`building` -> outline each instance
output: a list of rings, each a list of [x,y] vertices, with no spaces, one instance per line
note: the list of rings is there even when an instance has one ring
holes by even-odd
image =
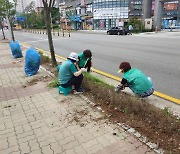
[[[86,2],[83,0],[74,0],[76,1],[70,0],[71,1],[60,0],[59,3],[59,9],[61,16],[61,28],[64,29],[73,29],[77,30],[81,29],[85,30],[86,29],[93,29],[93,19],[92,4],[93,0],[86,0]]]
[[[22,13],[24,11],[25,7],[25,1],[23,0],[17,0],[16,9],[16,10],[18,13]]]
[[[165,1],[163,5],[163,10],[162,19],[163,25],[162,23],[163,28],[167,28],[172,26],[172,27],[176,26],[180,26],[180,0],[176,0],[172,1]]]
[[[23,13],[26,7],[33,1],[35,2],[35,7],[38,12],[40,10],[41,11],[43,7],[43,3],[42,0],[17,0],[16,12],[17,11],[19,13]]]
[[[61,22],[64,25],[69,26],[73,29],[86,29],[105,30],[109,29],[115,26],[124,26],[128,22],[129,18],[137,17],[145,23],[151,23],[150,29],[153,25],[154,30],[156,27],[160,30],[162,28],[167,28],[172,25],[180,25],[180,0],[66,0],[60,0],[60,5],[59,3],[60,8],[61,18]]]
[[[119,26],[123,26],[125,21],[127,21],[128,17],[128,10],[129,0],[95,0],[93,3],[93,13],[94,25],[94,29],[100,30],[99,29],[103,30],[105,29],[109,29],[112,27]]]
[[[128,11],[129,15],[130,19],[132,17],[136,17],[141,18],[143,14],[143,0],[129,0],[129,13]]]

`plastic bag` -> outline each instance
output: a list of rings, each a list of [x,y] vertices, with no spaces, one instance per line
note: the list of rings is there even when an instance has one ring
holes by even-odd
[[[36,74],[39,69],[40,63],[40,56],[36,50],[37,49],[31,48],[29,48],[26,52],[25,63],[25,65],[24,69],[27,76],[31,76]]]
[[[19,58],[23,57],[22,52],[20,46],[19,41],[10,41],[10,45],[9,43],[11,50],[12,54],[14,58]]]

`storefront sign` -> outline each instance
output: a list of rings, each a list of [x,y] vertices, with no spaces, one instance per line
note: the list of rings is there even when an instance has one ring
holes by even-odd
[[[128,7],[121,7],[121,8],[105,9],[94,9],[93,15],[94,17],[94,19],[101,19],[116,18],[128,18]]]
[[[79,16],[70,16],[70,20],[73,21],[80,21],[81,19],[81,17]]]
[[[173,10],[177,10],[178,6],[178,4],[164,4],[164,9],[168,11]]]

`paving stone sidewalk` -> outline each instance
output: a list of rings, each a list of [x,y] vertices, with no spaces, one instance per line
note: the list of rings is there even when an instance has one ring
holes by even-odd
[[[26,77],[24,71],[24,58],[17,59],[13,59],[8,43],[0,41],[0,154],[69,154],[89,154],[93,153],[100,154],[147,154],[154,153],[152,150],[121,128],[108,122],[108,120],[103,118],[104,114],[100,112],[88,104],[82,97],[71,94],[67,96],[59,95],[57,92],[57,88],[51,89],[47,87],[47,83],[45,79],[50,78],[45,71],[41,70],[34,76],[30,77]],[[23,54],[25,57],[25,48],[23,48]]]

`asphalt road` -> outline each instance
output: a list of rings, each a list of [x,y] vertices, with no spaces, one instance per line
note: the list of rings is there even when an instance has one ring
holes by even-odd
[[[126,36],[107,35],[104,33],[99,34],[81,33],[75,32],[71,34],[70,39],[67,34],[63,37],[53,36],[55,50],[56,54],[66,57],[71,53],[69,52],[75,52],[79,53],[85,49],[91,49],[93,56],[93,67],[100,70],[116,76],[122,77],[122,74],[117,74],[118,69],[120,62],[125,61],[130,62],[132,66],[141,70],[148,76],[152,77],[155,89],[155,90],[170,96],[180,99],[180,36],[180,32],[164,32],[156,34],[155,33],[151,34],[145,34]],[[49,50],[47,35],[40,34],[36,34],[20,32],[15,32],[15,39],[30,44],[35,47],[41,48],[45,50]]]

